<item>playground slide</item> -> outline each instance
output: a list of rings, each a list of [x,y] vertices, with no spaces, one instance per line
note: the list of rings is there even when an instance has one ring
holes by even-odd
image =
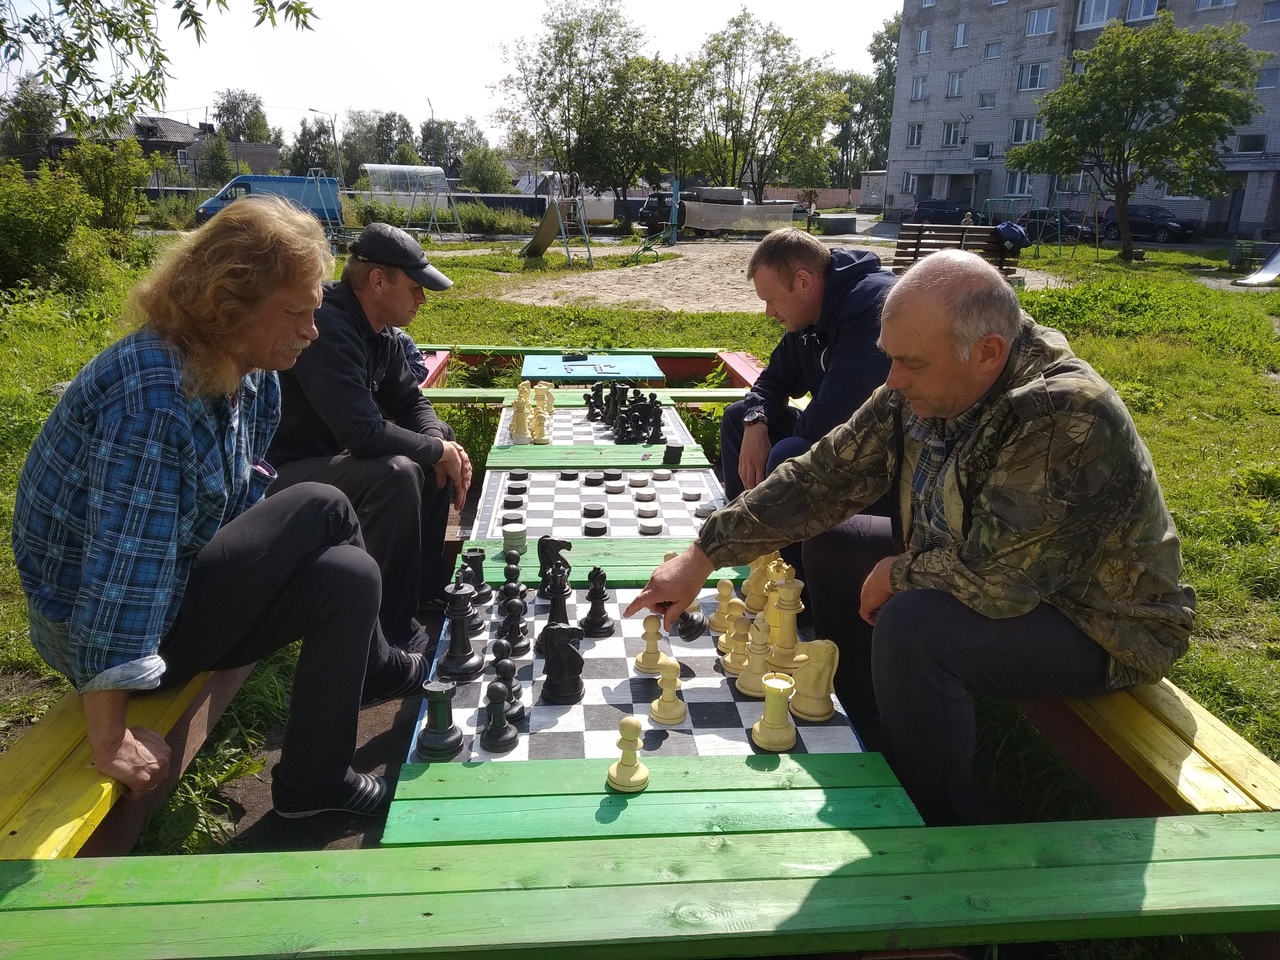
[[[1275,283],[1280,274],[1280,245],[1270,254],[1257,271],[1247,277],[1241,278],[1233,281],[1234,285],[1249,286],[1261,286]]]
[[[542,256],[553,242],[558,239],[560,230],[559,223],[559,210],[553,199],[548,205],[543,217],[534,235],[528,243],[520,250],[519,255],[523,258]]]

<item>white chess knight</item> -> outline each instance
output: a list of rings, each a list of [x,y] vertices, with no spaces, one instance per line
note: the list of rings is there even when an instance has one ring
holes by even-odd
[[[789,710],[796,717],[813,722],[822,722],[831,718],[835,711],[833,702],[834,688],[834,676],[839,662],[839,650],[835,642],[827,639],[798,643],[795,649],[797,661],[802,661],[793,674],[796,683],[795,692],[789,704]]]

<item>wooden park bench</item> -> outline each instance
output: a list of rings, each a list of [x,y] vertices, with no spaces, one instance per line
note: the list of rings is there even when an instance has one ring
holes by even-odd
[[[1014,278],[1019,258],[1019,251],[1007,248],[993,226],[920,224],[902,223],[900,228],[891,266],[894,272],[900,274],[920,259],[939,250],[960,249],[978,254],[1008,278]]]
[[[1245,273],[1250,273],[1260,268],[1280,244],[1247,240],[1236,240],[1229,255],[1228,269]]]
[[[129,797],[121,783],[103,775],[92,765],[80,696],[73,691],[63,696],[33,727],[25,732],[0,759],[0,860],[13,860],[124,855],[133,847],[151,813],[158,808],[194,756],[253,666],[199,675],[180,688],[132,695],[129,703],[127,724],[146,726],[164,735],[172,750],[170,772],[158,789],[142,797]]]

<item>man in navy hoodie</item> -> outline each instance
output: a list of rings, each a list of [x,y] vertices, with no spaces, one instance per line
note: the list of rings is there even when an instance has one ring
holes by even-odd
[[[786,332],[748,395],[728,408],[721,423],[721,457],[726,495],[731,499],[756,486],[783,461],[799,455],[838,424],[845,422],[886,378],[890,362],[877,346],[882,305],[895,280],[874,253],[827,247],[804,231],[786,227],[770,233],[754,251],[747,273],[765,307],[766,316],[776,319]],[[790,407],[787,400],[809,394],[813,397],[804,412]]]

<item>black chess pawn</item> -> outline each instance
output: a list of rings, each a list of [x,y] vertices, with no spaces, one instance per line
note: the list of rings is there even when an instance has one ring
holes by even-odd
[[[594,399],[590,391],[582,394],[585,408],[585,419],[589,422],[593,422],[599,420],[599,414],[594,405]]]
[[[469,598],[474,594],[474,589],[470,584],[454,582],[446,585],[444,589],[449,598],[445,613],[449,623],[449,646],[438,667],[438,672],[441,677],[454,680],[470,680],[482,674],[484,665],[483,655],[473,650],[469,626],[472,610]]]
[[[520,581],[521,569],[519,563],[508,561],[504,569],[504,591],[507,586],[513,585],[516,591],[516,595],[522,600],[525,600],[527,596],[527,587]]]
[[[638,444],[646,442],[648,429],[647,419],[643,411],[637,409],[632,411],[630,418],[630,426],[629,431],[633,442]]]
[[[705,616],[700,612],[695,613],[687,610],[681,613],[676,623],[677,633],[684,642],[691,642],[697,639],[707,631],[707,624]]]
[[[508,690],[502,682],[494,681],[488,684],[486,692],[487,724],[480,738],[481,746],[486,750],[493,753],[507,753],[518,744],[518,730],[506,719],[506,709],[508,698]]]
[[[614,421],[614,438],[615,444],[623,445],[632,443],[630,432],[630,422],[625,412],[618,414]]]
[[[468,627],[469,635],[473,637],[479,635],[485,631],[485,621],[474,601],[477,592],[473,582],[474,572],[468,565],[462,564],[457,571],[455,583],[464,584],[472,588],[467,602],[468,612]]]
[[[424,695],[427,705],[427,721],[416,742],[416,759],[429,762],[446,761],[454,757],[462,748],[464,741],[462,733],[452,718],[452,702],[456,687],[451,680],[436,680],[424,684]]]
[[[510,644],[513,655],[522,656],[529,651],[530,647],[528,624],[524,616],[525,609],[523,603],[517,598],[512,598],[506,601],[506,615],[499,627],[500,636]]]
[[[514,664],[513,656],[514,652],[512,645],[504,638],[497,638],[491,645],[491,652],[493,659],[493,668],[495,673],[499,673],[498,666],[503,660],[509,660]],[[499,676],[507,685],[512,696],[518,699],[522,693],[522,683],[515,676],[514,669],[510,680]]]
[[[663,417],[661,406],[652,409],[651,414],[647,443],[654,445],[665,445],[667,441],[664,431]]]
[[[591,586],[586,596],[591,604],[586,615],[578,622],[586,637],[596,639],[609,637],[614,634],[616,627],[615,622],[606,610],[605,604],[610,597],[603,569],[598,566],[593,568],[588,577]]]
[[[491,602],[494,592],[492,586],[485,581],[483,565],[485,558],[485,550],[478,548],[470,548],[462,552],[463,560],[473,573],[472,585],[476,588],[476,594],[473,603],[478,606],[482,606]]]
[[[544,678],[541,697],[546,703],[560,705],[581,702],[585,692],[582,676],[584,661],[580,649],[582,634],[581,628],[564,623],[550,623],[539,638],[544,646],[545,661],[543,670]]]
[[[516,675],[517,665],[510,658],[496,661],[494,669],[499,680],[507,687],[509,692],[505,710],[506,719],[510,724],[517,725],[524,720],[527,712],[526,708],[512,684],[519,685]]]

